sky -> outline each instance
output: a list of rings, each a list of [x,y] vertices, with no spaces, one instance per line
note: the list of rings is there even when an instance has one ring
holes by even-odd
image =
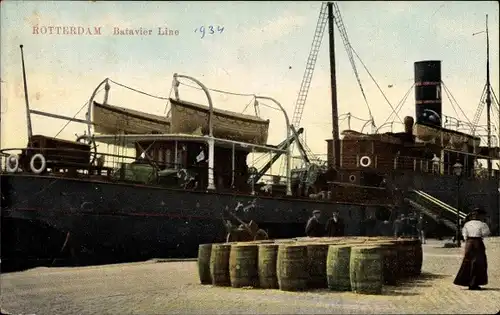
[[[24,147],[27,142],[26,115],[19,44],[23,44],[30,106],[35,109],[72,117],[81,109],[99,83],[106,78],[150,94],[165,97],[171,95],[173,73],[178,73],[194,77],[210,88],[249,95],[239,96],[211,92],[216,107],[241,112],[253,101],[252,94],[273,97],[283,105],[291,120],[322,2],[225,2],[209,1],[205,2],[15,1],[1,1],[1,147]],[[485,30],[485,14],[489,15],[491,82],[494,91],[499,97],[499,5],[497,1],[395,2],[388,1],[366,2],[338,2],[350,43],[392,105],[396,107],[413,85],[413,62],[423,60],[442,60],[442,80],[465,114],[453,105],[443,92],[443,113],[461,120],[473,120],[486,80],[486,34],[471,35]],[[307,144],[315,153],[326,154],[326,140],[332,136],[328,36],[325,32],[301,122],[306,131]],[[351,113],[355,117],[367,120],[370,116],[339,34],[336,28],[336,56],[339,114]],[[390,119],[391,108],[362,64],[356,59],[359,76],[376,125],[382,131],[391,131]],[[112,83],[108,103],[165,116],[167,102],[133,92]],[[283,114],[272,108],[272,103],[267,101],[260,105],[260,116],[271,120],[269,142],[275,144],[284,139],[286,131]],[[33,34],[33,28],[45,26],[102,27],[101,36]],[[54,136],[59,133],[66,121],[32,115],[33,133]],[[181,84],[180,99],[208,104],[201,91]],[[84,124],[70,123],[58,136],[72,141],[87,128]],[[115,27],[122,29],[153,29],[150,36],[112,35]],[[398,116],[415,115],[414,94],[412,89]],[[224,31],[202,37],[195,29],[211,26]],[[180,31],[177,36],[157,36],[158,27]],[[351,118],[351,129],[360,131],[366,121]],[[394,131],[403,130],[397,117],[393,126]],[[347,120],[340,120],[340,130],[349,128]],[[498,127],[498,110],[494,109],[492,117]],[[76,117],[84,119],[86,107]],[[479,124],[486,124],[485,110]],[[253,106],[248,106],[245,112],[252,114]],[[101,93],[96,101],[103,101]]]

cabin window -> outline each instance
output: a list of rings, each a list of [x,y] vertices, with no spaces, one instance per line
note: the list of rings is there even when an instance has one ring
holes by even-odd
[[[172,164],[171,157],[171,153],[172,153],[170,149],[166,149],[165,154],[165,165],[166,163],[167,167],[171,167],[171,162]]]
[[[162,164],[163,164],[164,160],[164,152],[163,148],[159,148],[158,151],[158,162]]]
[[[359,141],[359,153],[364,154],[371,154],[372,152],[372,143],[369,141]]]
[[[175,163],[176,163],[175,167],[177,168],[182,167],[180,168],[185,167],[186,163],[185,158],[187,149],[185,145],[178,145],[177,148],[177,155]]]
[[[160,152],[161,154],[161,149],[159,148],[155,148],[154,153],[154,157],[155,161],[159,161],[161,155]]]

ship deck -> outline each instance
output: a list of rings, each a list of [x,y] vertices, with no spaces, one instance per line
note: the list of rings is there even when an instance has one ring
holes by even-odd
[[[384,295],[376,296],[331,292],[323,290],[298,293],[273,290],[218,288],[200,285],[198,281],[196,263],[192,261],[169,261],[155,260],[139,263],[73,268],[37,268],[26,271],[1,275],[1,308],[13,314],[218,314],[408,314],[428,313],[493,314],[500,310],[500,265],[494,259],[500,256],[500,236],[485,240],[489,262],[489,274],[490,284],[484,287],[486,291],[469,291],[451,284],[461,262],[462,249],[442,248],[443,241],[430,240],[424,247],[423,275],[418,279],[396,287],[385,286]]]

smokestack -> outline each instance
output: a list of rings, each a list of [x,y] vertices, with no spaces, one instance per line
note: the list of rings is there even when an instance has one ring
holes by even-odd
[[[415,95],[416,124],[420,124],[437,127],[442,127],[442,110],[441,87],[441,61],[435,61],[429,60],[427,61],[414,62]]]

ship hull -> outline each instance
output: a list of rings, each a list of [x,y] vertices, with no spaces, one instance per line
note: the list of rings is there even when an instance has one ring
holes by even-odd
[[[2,206],[2,266],[5,271],[9,262],[36,265],[50,265],[56,258],[70,254],[69,250],[63,247],[66,237],[70,232],[70,244],[75,250],[78,263],[133,261],[152,258],[175,257],[195,257],[199,244],[224,241],[226,233],[222,218],[223,209],[228,209],[247,222],[253,220],[273,238],[283,238],[304,236],[304,226],[313,210],[320,209],[327,215],[334,211],[339,211],[345,219],[346,224],[345,231],[347,235],[362,235],[361,224],[365,213],[375,206],[357,204],[339,204],[315,200],[300,200],[217,193],[199,192],[114,183],[43,176],[1,174]]]

